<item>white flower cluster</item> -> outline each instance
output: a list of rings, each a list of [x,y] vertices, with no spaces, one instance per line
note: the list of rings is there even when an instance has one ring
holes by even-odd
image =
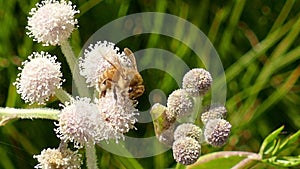
[[[124,139],[124,134],[131,129],[135,129],[134,125],[137,121],[135,116],[138,115],[136,107],[137,102],[128,96],[129,82],[124,86],[116,86],[120,84],[110,84],[112,88],[105,90],[105,96],[93,99],[77,97],[73,98],[68,102],[63,103],[62,109],[58,117],[58,123],[54,123],[57,127],[55,130],[57,136],[65,146],[57,149],[46,149],[42,151],[40,155],[34,155],[40,163],[34,168],[80,168],[81,163],[80,156],[77,152],[66,149],[68,142],[73,142],[75,148],[80,148],[84,146],[98,143],[103,140],[115,139],[117,143],[119,139]],[[69,1],[61,0],[44,0],[39,3],[29,13],[27,29],[30,31],[26,33],[34,40],[46,46],[51,45],[61,45],[62,49],[68,60],[68,53],[64,52],[67,41],[77,26],[78,22],[74,15],[80,12],[74,9],[77,7]],[[25,102],[43,104],[50,99],[51,96],[57,94],[60,90],[63,81],[60,69],[61,64],[56,61],[56,56],[52,56],[46,52],[34,52],[23,64],[15,84],[17,91]],[[83,56],[79,61],[80,74],[86,78],[86,82],[89,87],[94,87],[99,90],[99,77],[105,74],[103,73],[112,67],[117,68],[114,64],[129,68],[134,67],[132,61],[112,43],[105,41],[90,45],[85,51]],[[116,70],[117,74],[121,72]],[[72,53],[72,51],[67,52]]]
[[[115,44],[106,41],[102,42],[101,43],[100,41],[95,44],[90,44],[90,45],[84,52],[84,57],[80,57],[79,60],[80,74],[86,78],[86,82],[89,86],[90,87],[97,87],[99,82],[99,78],[106,70],[112,66],[111,64],[107,62],[104,58],[105,56],[114,55],[119,55],[118,52],[118,48],[115,48]]]
[[[81,147],[88,142],[95,144],[103,140],[115,139],[117,143],[119,139],[124,139],[124,133],[127,133],[131,129],[135,129],[134,125],[137,121],[135,116],[138,115],[135,101],[130,99],[129,96],[128,91],[110,82],[111,86],[105,92],[105,96],[99,96],[99,98],[91,99],[78,97],[70,102],[65,104],[59,116],[59,123],[57,125],[56,133],[61,140],[74,142],[75,147]],[[108,58],[115,58],[129,66],[131,61],[122,59],[123,53],[118,53],[119,49],[115,47],[114,43],[103,41],[105,42],[98,42],[94,45],[90,45],[88,49],[84,53],[84,57],[79,58],[80,73],[86,78],[86,81],[89,86],[99,90],[99,78],[106,71],[112,67],[111,62],[116,60],[105,60]]]
[[[19,73],[15,83],[14,84],[17,89],[17,93],[21,94],[21,98],[26,101],[24,102],[43,104],[48,100],[50,96],[55,94],[55,90],[61,88],[62,82],[64,81],[62,78],[62,74],[60,70],[60,63],[56,62],[56,56],[52,56],[46,52],[41,52],[39,53],[35,52],[27,58],[29,59],[22,63],[23,68],[18,68],[22,70],[21,73]]]
[[[28,19],[28,26],[26,27],[29,31],[27,34],[39,43],[41,43],[46,46],[51,45],[55,46],[60,44],[68,39],[75,28],[75,26],[78,22],[74,15],[80,12],[75,10],[75,6],[73,6],[71,1],[67,2],[63,0],[57,1],[59,0],[44,0],[40,3],[36,4],[36,8],[31,9],[30,15],[31,15]]]
[[[37,159],[39,163],[39,164],[35,166],[36,169],[40,169],[38,168],[45,169],[53,169],[57,168],[64,169],[80,169],[81,167],[82,162],[81,159],[81,154],[77,154],[79,153],[77,151],[73,151],[69,149],[53,149],[49,148],[43,150],[40,155],[34,155],[33,157]]]
[[[199,107],[194,105],[200,104],[197,98],[202,98],[208,91],[212,82],[212,78],[209,72],[201,68],[197,68],[191,70],[184,75],[182,85],[182,89],[177,89],[170,94],[167,101],[167,107],[156,103],[152,108],[151,112],[153,117],[160,120],[154,120],[154,123],[156,135],[160,142],[172,147],[174,160],[184,165],[189,165],[195,163],[201,154],[201,144],[207,143],[213,146],[223,146],[227,141],[230,133],[231,127],[230,123],[225,120],[227,110],[223,105],[214,106],[202,113],[201,120],[203,124],[203,129],[192,123],[184,123],[177,126],[176,121],[180,122],[183,120],[190,120],[194,113],[198,113],[198,110],[195,109]],[[160,118],[156,113],[161,111]]]

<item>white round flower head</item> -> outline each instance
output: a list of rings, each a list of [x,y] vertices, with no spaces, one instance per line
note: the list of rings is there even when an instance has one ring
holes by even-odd
[[[226,143],[229,137],[230,132],[231,128],[231,124],[227,121],[223,119],[212,119],[214,120],[209,120],[205,126],[204,133],[204,135],[206,142],[213,146],[217,147],[222,146]]]
[[[183,89],[179,89],[174,91],[169,95],[167,102],[167,106],[169,113],[174,113],[179,118],[190,115],[192,113],[194,104],[193,98]]]
[[[211,85],[212,81],[212,79],[211,74],[207,71],[201,68],[195,68],[186,73],[183,78],[182,86],[187,92],[193,96],[197,96],[201,95],[201,96],[205,94],[209,89]]]
[[[202,143],[204,141],[203,134],[201,128],[196,125],[195,125],[191,123],[182,123],[184,124],[180,124],[176,129],[174,133],[174,139],[176,140],[182,137],[190,137],[196,140],[200,143]]]
[[[214,106],[212,107],[204,112],[204,114],[203,112],[201,116],[201,120],[205,126],[205,124],[206,124],[208,120],[217,119],[223,119],[225,118],[227,113],[227,109],[223,106]]]
[[[71,151],[70,149],[66,149],[61,151],[58,149],[53,149],[49,148],[43,150],[40,155],[34,155],[33,158],[35,158],[38,160],[39,164],[38,164],[33,168],[50,169],[58,169],[56,168],[65,169],[80,169],[81,167],[82,162],[80,153],[79,155],[77,151]]]
[[[106,130],[104,131],[103,132],[106,137],[106,139],[116,139],[118,142],[118,139],[123,138],[123,133],[125,133],[134,128],[134,124],[138,121],[137,120],[135,116],[138,115],[137,110],[134,106],[133,101],[129,99],[128,95],[118,90],[118,88],[114,88],[117,90],[107,90],[106,95],[106,96],[99,99],[98,102],[100,112],[106,124]]]
[[[39,43],[41,43],[46,46],[51,45],[56,46],[54,45],[59,45],[63,42],[67,40],[70,36],[75,27],[78,22],[74,17],[75,14],[79,13],[79,11],[75,9],[75,5],[72,5],[71,1],[67,2],[64,0],[44,0],[40,3],[36,4],[36,8],[31,9],[29,13],[31,15],[28,19],[28,25],[26,28],[30,31],[26,33]]]
[[[59,123],[54,125],[59,126],[55,130],[59,139],[74,142],[75,147],[81,147],[88,142],[92,142],[94,144],[104,139],[103,132],[105,125],[100,113],[96,104],[92,103],[89,98],[81,98],[77,97],[69,103],[65,103],[64,107],[59,115]]]
[[[22,63],[23,68],[18,68],[22,71],[19,73],[15,83],[14,84],[17,89],[17,93],[21,94],[21,98],[27,102],[31,104],[36,102],[39,104],[43,104],[48,100],[51,95],[55,94],[55,89],[61,88],[62,82],[63,82],[62,78],[62,74],[60,70],[60,63],[56,63],[56,56],[52,56],[46,52],[39,53],[35,52],[27,58],[30,58]]]
[[[194,139],[190,137],[182,137],[174,141],[172,148],[173,150],[173,156],[176,161],[184,165],[189,165],[195,163],[199,157],[201,153],[201,145]]]
[[[124,53],[123,52],[120,54],[118,53],[119,49],[114,45],[116,44],[109,42],[105,41],[103,42],[99,41],[95,44],[91,44],[84,52],[84,56],[79,58],[79,60],[80,74],[86,78],[86,83],[87,83],[89,87],[98,87],[99,79],[100,76],[108,69],[113,66],[104,58],[109,58],[112,56],[123,57]]]

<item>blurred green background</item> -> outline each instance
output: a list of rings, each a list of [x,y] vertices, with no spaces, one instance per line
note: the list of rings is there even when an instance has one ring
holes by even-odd
[[[72,34],[71,43],[77,55],[80,51],[82,46],[92,34],[104,25],[120,17],[139,12],[163,12],[178,16],[194,24],[206,34],[218,52],[226,73],[227,83],[227,97],[228,119],[232,125],[232,132],[229,141],[224,147],[217,149],[205,145],[202,149],[202,154],[222,150],[235,150],[257,152],[263,139],[272,131],[283,125],[285,129],[281,136],[285,137],[299,130],[300,126],[300,37],[300,1],[288,0],[276,0],[229,1],[189,0],[182,1],[176,0],[170,1],[162,0],[158,1],[144,0],[92,0],[88,1],[81,0],[73,2],[81,12],[78,16],[79,28]],[[45,47],[32,41],[26,34],[27,17],[30,10],[39,1],[17,0],[2,1],[0,3],[0,106],[5,107],[31,108],[39,106],[25,104],[16,92],[16,88],[12,85],[19,72],[17,68],[33,51],[47,51],[58,56],[58,60],[62,63],[62,71],[67,81],[62,87],[71,93],[72,85],[69,69],[59,47]],[[19,168],[33,168],[38,162],[31,157],[35,154],[39,154],[42,149],[49,147],[53,148],[58,146],[59,142],[53,130],[53,121],[41,120],[16,120],[0,128],[0,168],[10,169]],[[161,48],[176,54],[184,60],[190,67],[202,67],[202,62],[196,62],[192,59],[197,57],[189,48],[174,39],[157,35],[146,34],[132,37],[121,42],[118,46],[122,48],[127,46],[134,51],[146,48]],[[160,88],[168,95],[178,87],[172,78],[163,72],[155,70],[148,70],[141,72],[145,82],[146,92],[139,100],[139,108],[143,110],[149,109],[148,95],[151,89]],[[154,157],[135,159],[145,168],[163,168],[174,167],[175,163],[172,156],[172,151]],[[129,168],[128,159],[111,154],[98,148],[99,162],[102,168]],[[153,124],[137,124],[138,131],[128,133],[137,137],[154,136]],[[59,108],[57,98],[51,98],[46,107]],[[286,153],[299,156],[300,150]],[[257,168],[264,168],[268,166],[257,166]],[[159,78],[164,80],[158,83]],[[156,73],[155,78],[152,73]]]

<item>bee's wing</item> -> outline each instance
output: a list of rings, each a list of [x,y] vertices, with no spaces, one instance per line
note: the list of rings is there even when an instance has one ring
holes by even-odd
[[[137,71],[138,71],[137,68],[136,61],[135,57],[133,53],[130,49],[126,48],[124,48],[124,52],[127,57],[128,57],[132,64],[133,68]]]
[[[115,68],[121,75],[121,76],[125,77],[125,71],[122,67],[120,62],[118,58],[118,56],[114,55],[113,56],[109,56],[106,54],[101,53],[101,54],[105,60]]]

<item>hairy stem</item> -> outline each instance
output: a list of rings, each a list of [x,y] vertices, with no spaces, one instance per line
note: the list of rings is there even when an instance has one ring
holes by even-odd
[[[81,97],[82,96],[89,97],[89,92],[86,84],[84,78],[80,75],[79,70],[78,61],[74,54],[74,53],[71,46],[70,47],[69,41],[63,41],[65,42],[61,43],[61,48],[62,52],[65,56],[68,64],[71,71],[72,75],[77,91]]]
[[[97,162],[96,150],[95,145],[90,142],[87,142],[85,146],[86,152],[86,158],[87,168],[90,169],[98,169]]]
[[[27,109],[23,109],[11,108],[5,107],[7,108],[0,108],[0,126],[3,125],[4,125],[11,120],[14,119],[20,118],[21,119],[43,119],[58,120],[58,118],[59,110],[52,109],[46,108],[41,108]]]
[[[61,88],[60,89],[56,89],[55,92],[55,96],[63,103],[70,101],[72,98],[72,96],[64,90]]]

